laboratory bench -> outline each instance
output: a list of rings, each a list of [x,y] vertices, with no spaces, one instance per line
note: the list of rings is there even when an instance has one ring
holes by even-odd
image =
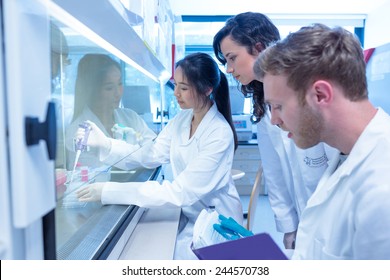
[[[159,209],[154,208],[150,209],[146,209],[131,235],[127,240],[123,249],[118,258],[117,259],[114,254],[114,259],[127,260],[171,260],[173,259],[181,208],[169,208]],[[121,247],[123,245],[117,244]]]
[[[178,226],[181,208],[147,209],[132,205],[103,205],[99,202],[79,202],[74,193],[74,189],[79,189],[82,185],[72,188],[68,187],[68,192],[58,199],[55,214],[57,259],[69,259],[73,260],[86,259],[156,259],[160,260],[173,259]],[[240,142],[234,157],[233,168],[245,172],[244,176],[234,181],[240,195],[250,195],[258,168],[261,161],[256,139],[245,142]],[[141,182],[151,180],[161,181],[161,168],[153,169],[147,169],[141,168],[129,171],[117,170],[112,168],[109,173],[109,181],[118,182]]]
[[[99,202],[79,202],[73,191],[64,195],[58,200],[55,212],[57,259],[81,260],[86,259],[172,259],[174,251],[179,218],[180,214],[180,208],[156,209],[147,209],[132,205],[103,205]],[[111,181],[120,182],[138,182],[158,179],[159,169],[145,169],[142,168],[130,171],[111,171]]]
[[[72,191],[58,200],[55,212],[56,218],[56,237],[57,259],[69,259],[73,260],[84,259],[129,259],[144,260],[148,259],[163,260],[173,259],[177,232],[181,208],[147,209],[132,205],[103,205],[99,202],[79,202]],[[260,156],[256,140],[251,140],[247,142],[240,142],[234,157],[233,168],[245,172],[243,177],[234,181],[240,195],[250,195],[260,162]],[[119,182],[139,182],[151,180],[161,180],[160,175],[161,168],[155,169],[148,169],[141,168],[130,171],[110,170],[110,181]]]

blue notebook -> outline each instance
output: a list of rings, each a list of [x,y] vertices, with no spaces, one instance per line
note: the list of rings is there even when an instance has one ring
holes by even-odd
[[[200,260],[286,260],[288,259],[268,233],[261,233],[252,236],[238,239],[208,246],[196,249],[192,249],[193,251]]]

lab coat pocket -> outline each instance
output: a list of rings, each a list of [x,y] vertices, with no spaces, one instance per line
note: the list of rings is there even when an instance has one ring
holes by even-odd
[[[320,240],[316,239],[314,239],[313,258],[313,259],[322,260],[340,260],[344,259],[343,257],[333,254],[330,252],[329,251]]]
[[[314,191],[317,185],[319,180],[328,166],[327,161],[328,163],[328,158],[325,152],[324,146],[323,142],[313,147],[306,149],[302,149],[296,148],[297,152],[297,156],[300,163],[300,167],[303,179],[303,182],[305,182],[306,186]]]

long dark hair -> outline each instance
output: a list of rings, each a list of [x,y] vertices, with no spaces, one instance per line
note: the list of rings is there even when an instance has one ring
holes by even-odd
[[[280,35],[277,28],[268,17],[261,13],[248,12],[237,15],[227,20],[224,27],[214,36],[213,47],[216,58],[217,58],[224,66],[227,62],[222,53],[220,45],[222,40],[226,37],[230,35],[233,41],[242,46],[246,47],[248,53],[253,55],[255,50],[261,51],[280,39]],[[252,96],[253,100],[253,112],[254,122],[259,122],[266,112],[266,109],[264,99],[263,83],[255,80],[246,85],[241,85],[241,90],[245,97]],[[260,50],[255,46],[260,44]]]
[[[82,112],[85,107],[91,105],[94,99],[99,98],[96,94],[102,86],[104,78],[111,67],[114,66],[120,70],[121,70],[120,64],[109,56],[104,54],[86,54],[80,61],[78,65],[77,76],[75,86],[75,92],[74,109],[73,120],[75,120]]]
[[[219,68],[215,60],[208,54],[199,52],[188,55],[184,58],[176,63],[175,68],[180,66],[189,84],[194,87],[198,95],[196,98],[205,105],[211,97],[215,102],[219,112],[222,114],[231,127],[234,136],[235,150],[238,144],[236,131],[233,123],[230,102],[229,87],[227,79],[224,73]],[[211,87],[213,89],[210,96],[205,95]]]

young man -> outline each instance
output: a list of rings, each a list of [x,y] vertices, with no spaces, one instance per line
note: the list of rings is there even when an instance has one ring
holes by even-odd
[[[390,206],[390,116],[380,108],[375,108],[368,99],[365,65],[362,48],[353,34],[341,28],[332,29],[319,23],[290,34],[287,38],[262,52],[254,65],[255,75],[264,83],[265,99],[270,106],[272,115],[271,122],[288,132],[288,137],[294,140],[297,146],[306,149],[323,141],[341,152],[329,165],[301,216],[293,259],[390,259]]]

